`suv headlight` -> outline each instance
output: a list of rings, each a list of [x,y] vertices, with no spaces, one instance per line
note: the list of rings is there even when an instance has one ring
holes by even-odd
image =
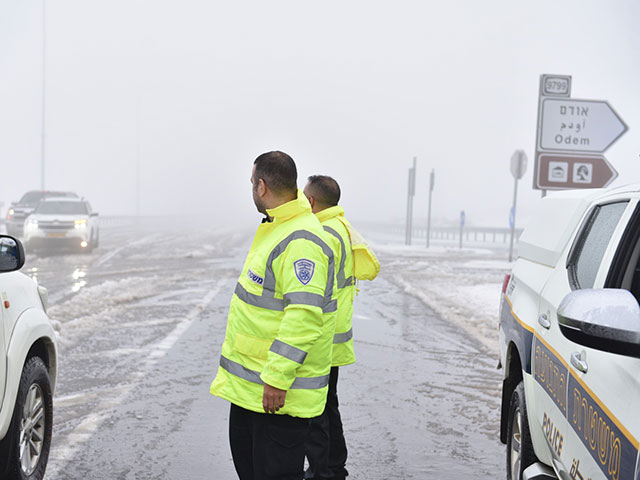
[[[74,220],[74,227],[77,229],[86,229],[87,227],[87,220],[85,219]]]

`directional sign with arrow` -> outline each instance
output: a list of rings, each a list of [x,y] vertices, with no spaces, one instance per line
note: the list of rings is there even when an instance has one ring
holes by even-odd
[[[538,181],[541,188],[548,189],[585,188],[601,188],[607,186],[619,175],[603,155],[585,155],[581,156],[556,154],[542,154],[539,158],[539,164]]]
[[[572,80],[570,76],[543,74],[540,78],[534,176],[534,188],[545,190],[550,189],[555,190],[585,188],[601,188],[609,185],[619,175],[602,154],[619,138],[627,131],[628,127],[606,100],[570,99]]]
[[[542,128],[540,142],[540,148],[544,150],[555,150],[577,152],[589,152],[602,153],[622,135],[626,132],[627,126],[606,101],[590,100],[582,100],[567,98],[547,98],[543,100],[542,111]]]

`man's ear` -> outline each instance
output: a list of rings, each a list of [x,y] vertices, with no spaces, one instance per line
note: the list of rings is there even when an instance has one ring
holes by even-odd
[[[264,196],[266,194],[267,188],[267,187],[263,179],[261,177],[259,180],[258,178],[257,188],[257,192],[260,197]]]
[[[309,195],[307,198],[311,207],[313,208],[315,204],[315,200],[313,196]]]

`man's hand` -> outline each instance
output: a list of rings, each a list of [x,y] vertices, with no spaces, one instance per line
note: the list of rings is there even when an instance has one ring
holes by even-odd
[[[286,390],[282,390],[271,386],[265,383],[263,394],[263,408],[266,413],[275,413],[284,406],[285,402]]]

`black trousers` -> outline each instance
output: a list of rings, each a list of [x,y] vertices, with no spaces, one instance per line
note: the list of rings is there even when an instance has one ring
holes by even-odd
[[[229,424],[229,433],[231,450],[236,471],[240,480],[302,480],[304,475],[305,440],[308,434],[310,424],[310,420],[286,415],[279,415],[253,412],[231,404]]]
[[[306,455],[309,462],[309,468],[305,473],[305,479],[340,479],[346,477],[348,473],[345,467],[347,459],[347,450],[340,413],[337,393],[338,367],[332,367],[331,372],[326,406],[324,412],[318,417],[311,420],[311,427],[306,444]]]

